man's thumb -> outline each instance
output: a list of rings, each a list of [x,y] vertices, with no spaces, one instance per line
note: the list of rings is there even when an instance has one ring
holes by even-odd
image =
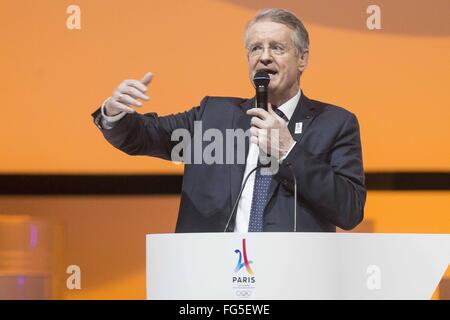
[[[144,76],[141,81],[143,84],[147,86],[151,81],[153,77],[153,74],[151,72],[147,72]]]

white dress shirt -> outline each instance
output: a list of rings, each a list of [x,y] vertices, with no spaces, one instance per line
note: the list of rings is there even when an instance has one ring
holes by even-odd
[[[248,179],[245,187],[241,195],[237,210],[234,232],[246,233],[248,230],[252,202],[255,177],[255,170]],[[256,144],[250,143],[249,150],[246,161],[246,166],[242,183],[249,172],[257,166],[259,154],[259,148]],[[290,120],[300,99],[301,92],[300,90],[296,95],[286,102],[277,108],[284,113],[289,120]],[[281,160],[285,158],[295,145],[295,142],[286,155]]]

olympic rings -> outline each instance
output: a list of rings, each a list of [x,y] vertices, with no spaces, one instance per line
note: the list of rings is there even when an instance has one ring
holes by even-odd
[[[251,296],[252,292],[251,290],[236,290],[235,295],[236,293],[236,296],[244,298],[247,298]]]

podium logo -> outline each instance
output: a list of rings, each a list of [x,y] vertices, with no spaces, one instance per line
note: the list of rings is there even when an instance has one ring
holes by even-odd
[[[237,298],[250,298],[255,288],[256,280],[254,273],[250,265],[254,262],[248,259],[246,244],[246,239],[242,239],[242,251],[238,249],[234,251],[237,255],[237,262],[234,271],[236,275],[232,277],[232,284]],[[237,274],[244,268],[246,273],[245,276]]]
[[[238,260],[235,269],[236,274],[238,272],[245,266],[246,270],[249,275],[253,275],[254,274],[250,266],[250,264],[254,262],[253,261],[249,261],[247,257],[246,244],[246,239],[242,239],[242,252],[238,249],[234,250],[236,251],[234,252],[238,254]]]

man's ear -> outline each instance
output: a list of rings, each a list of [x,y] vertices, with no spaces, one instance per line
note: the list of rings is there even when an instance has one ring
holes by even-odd
[[[304,73],[303,72],[306,68],[308,64],[309,56],[309,51],[304,51],[304,52],[299,54],[298,62],[298,66],[300,73]]]

